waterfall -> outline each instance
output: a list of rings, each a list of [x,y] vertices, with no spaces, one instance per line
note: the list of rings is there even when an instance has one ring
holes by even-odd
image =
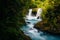
[[[36,16],[32,16],[31,13],[32,13],[32,9],[29,9],[29,13],[26,17],[25,20],[27,25],[21,29],[23,30],[25,35],[29,36],[33,39],[31,40],[45,40],[45,38],[41,36],[40,35],[41,31],[40,34],[37,29],[34,28],[34,25],[41,20],[38,20],[42,18],[37,19],[38,15],[39,16],[41,12],[40,9],[41,11],[40,7],[37,12],[37,15]],[[40,13],[39,14],[39,12],[40,12]],[[26,20],[27,19],[29,20]],[[32,21],[32,19],[33,19],[33,20]]]
[[[29,16],[30,18],[32,11],[32,9],[29,9],[28,17]]]
[[[37,14],[36,15],[36,19],[39,15],[41,18],[42,8],[38,8]]]
[[[27,16],[26,14],[26,19],[32,19],[31,13],[32,15],[32,9],[29,9],[29,12]]]
[[[42,9],[40,8],[39,7],[36,15],[37,16],[32,16],[32,9],[29,9],[29,12],[27,16],[26,15],[26,19],[32,20],[30,19],[36,19],[41,16],[39,15],[42,13]]]

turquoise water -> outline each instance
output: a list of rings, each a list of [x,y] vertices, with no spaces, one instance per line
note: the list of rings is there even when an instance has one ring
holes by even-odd
[[[26,24],[28,25],[24,26],[23,26],[21,30],[23,31],[25,35],[29,36],[32,40],[60,40],[60,36],[55,36],[47,34],[46,34],[41,31],[38,32],[38,30],[34,28],[33,27],[35,23],[40,22],[37,20],[26,20]],[[28,24],[28,22],[29,22],[29,23]]]

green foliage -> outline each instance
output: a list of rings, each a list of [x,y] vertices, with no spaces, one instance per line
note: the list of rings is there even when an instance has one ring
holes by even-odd
[[[37,8],[42,8],[43,10],[42,15],[41,13],[42,19],[42,21],[36,24],[35,27],[39,29],[39,30],[42,29],[40,30],[44,30],[54,33],[60,33],[60,20],[59,22],[60,18],[60,0],[35,0],[35,4],[37,5]]]
[[[59,0],[55,1],[57,0],[54,0],[54,4],[53,6],[52,4],[53,8],[47,8],[46,15],[44,12],[43,15],[45,16],[41,17],[45,20],[47,20],[47,26],[49,24],[51,25],[47,27],[50,27],[50,30],[54,30],[56,33],[60,33],[60,29],[59,31],[60,27],[59,23],[60,25],[59,19],[60,21],[60,1]]]

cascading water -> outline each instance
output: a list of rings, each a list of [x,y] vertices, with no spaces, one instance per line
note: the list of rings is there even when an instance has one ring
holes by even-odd
[[[27,16],[26,15],[27,19],[32,19],[31,12],[32,14],[32,9],[29,9],[29,12]]]
[[[32,9],[29,9],[29,13],[28,15],[30,18],[32,11]]]
[[[42,8],[39,8],[37,12],[36,17],[41,16]]]
[[[38,17],[39,17],[42,11],[42,9],[40,7],[37,12],[36,16],[32,16],[32,9],[29,9],[29,12],[25,19],[32,20],[32,19],[36,20],[37,18]],[[40,18],[40,20],[41,20],[41,19]]]
[[[29,13],[26,17],[25,19],[26,23],[26,26],[24,26],[20,29],[24,32],[24,34],[28,36],[33,40],[60,40],[59,38],[51,35],[46,35],[48,34],[44,35],[44,33],[40,31],[38,33],[38,30],[34,28],[34,25],[38,22],[43,20],[41,18],[37,19],[38,15],[40,17],[42,16],[40,15],[42,11],[42,10],[43,9],[39,8],[35,17],[31,16],[32,10],[33,9],[29,9]]]

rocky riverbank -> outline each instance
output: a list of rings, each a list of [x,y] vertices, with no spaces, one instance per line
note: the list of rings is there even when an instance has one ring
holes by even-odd
[[[52,24],[48,23],[48,21],[46,19],[45,21],[37,22],[39,23],[35,24],[34,28],[38,29],[38,30],[46,32],[50,34],[53,34],[58,35],[59,34],[60,36],[60,28],[59,30],[60,26],[58,29],[58,27],[54,27]]]

